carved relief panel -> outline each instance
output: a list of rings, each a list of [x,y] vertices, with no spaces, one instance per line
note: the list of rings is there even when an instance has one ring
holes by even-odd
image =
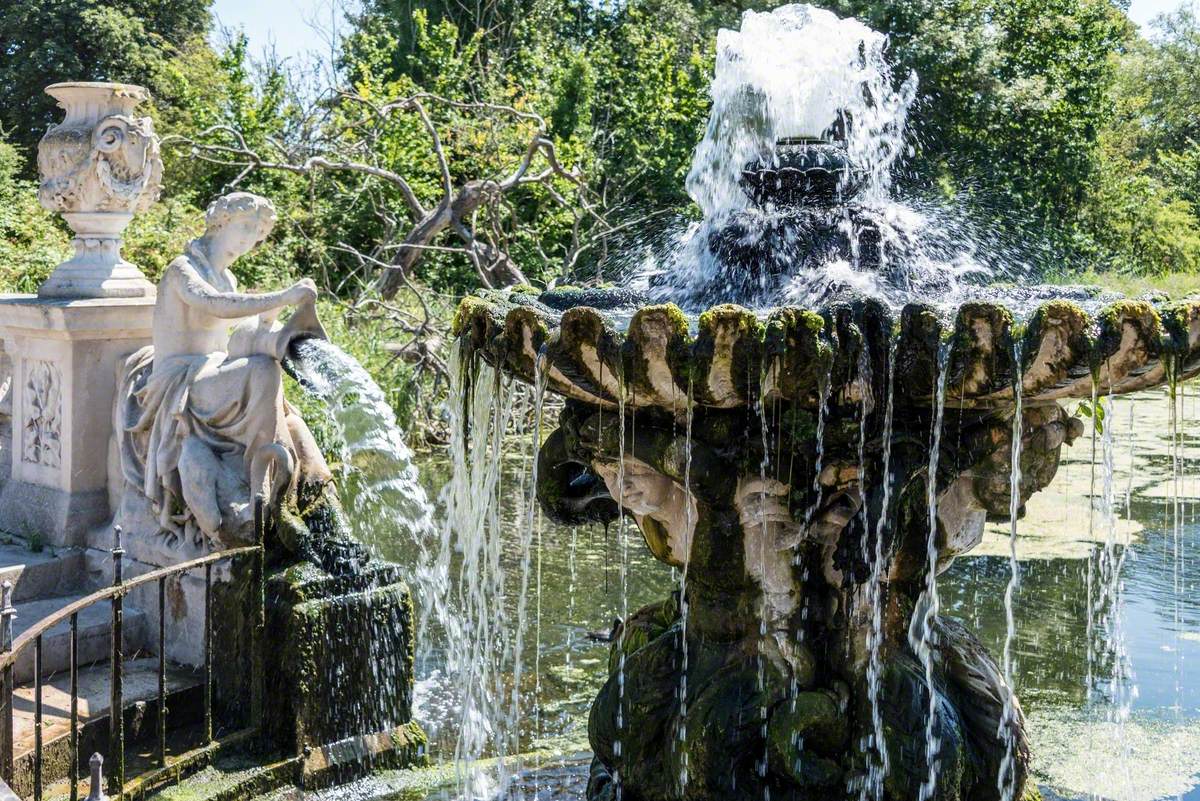
[[[54,362],[27,358],[24,363],[24,403],[22,449],[22,457],[25,462],[56,468],[60,465],[62,453],[61,432],[62,422],[61,371]]]

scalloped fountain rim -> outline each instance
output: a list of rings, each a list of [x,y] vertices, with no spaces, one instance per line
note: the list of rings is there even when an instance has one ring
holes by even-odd
[[[873,399],[883,393],[890,347],[894,345],[896,405],[928,405],[938,378],[938,350],[949,340],[946,404],[953,407],[1001,407],[1013,404],[1015,356],[1019,353],[1023,402],[1034,403],[1080,398],[1137,391],[1200,372],[1200,299],[1158,304],[1143,300],[1118,300],[1091,314],[1073,300],[1048,300],[1019,324],[1003,303],[985,301],[962,304],[953,321],[944,320],[935,307],[914,303],[904,306],[897,319],[884,304],[868,299],[834,304],[819,310],[780,306],[761,317],[749,309],[731,304],[716,306],[700,314],[694,335],[686,315],[674,304],[643,306],[633,314],[624,333],[617,328],[618,317],[595,306],[579,305],[556,311],[570,293],[519,288],[484,292],[461,301],[451,331],[464,345],[502,370],[532,384],[540,354],[549,390],[589,404],[615,408],[622,393],[628,407],[654,407],[682,415],[689,394],[696,405],[729,410],[776,398],[815,408],[826,387],[831,405],[860,405],[868,385]],[[865,340],[867,358],[859,358]]]

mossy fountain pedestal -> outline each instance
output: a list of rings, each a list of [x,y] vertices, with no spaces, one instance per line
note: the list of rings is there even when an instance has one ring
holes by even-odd
[[[595,756],[588,798],[636,800],[770,798],[823,799],[858,797],[863,784],[880,783],[885,798],[903,801],[920,797],[935,764],[934,799],[994,799],[1005,783],[1017,799],[1033,789],[1023,717],[998,665],[966,627],[931,607],[933,577],[978,543],[986,517],[1007,518],[1053,478],[1061,453],[1084,429],[1062,402],[1143,389],[1200,371],[1200,302],[1157,308],[1147,302],[1121,301],[1091,313],[1074,300],[1047,300],[1020,326],[1001,304],[969,303],[949,322],[929,307],[909,304],[896,317],[877,301],[853,300],[814,310],[782,307],[762,316],[731,305],[710,308],[694,325],[673,305],[643,305],[631,291],[531,291],[519,289],[466,299],[460,308],[454,330],[471,357],[567,398],[558,427],[540,446],[537,493],[547,515],[565,522],[614,520],[619,506],[636,521],[653,555],[680,570],[682,593],[632,614],[614,641],[610,678],[592,707],[589,732]]]

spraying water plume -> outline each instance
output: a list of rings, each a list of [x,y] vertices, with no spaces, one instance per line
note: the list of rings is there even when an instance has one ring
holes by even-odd
[[[781,305],[812,307],[851,297],[872,297],[896,309],[913,300],[933,298],[948,309],[972,298],[988,296],[986,285],[1030,272],[1029,249],[977,231],[964,214],[941,203],[896,196],[892,175],[898,160],[910,152],[905,140],[908,115],[917,95],[917,75],[897,75],[888,59],[888,38],[859,22],[804,3],[764,12],[746,11],[738,31],[722,30],[718,37],[711,116],[687,178],[687,188],[704,218],[676,235],[656,255],[635,267],[633,285],[644,289],[654,302],[674,302],[690,312],[725,301],[760,309]]]

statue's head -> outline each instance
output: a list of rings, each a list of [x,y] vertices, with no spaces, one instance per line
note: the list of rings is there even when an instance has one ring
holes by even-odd
[[[682,567],[687,561],[693,532],[697,523],[699,511],[695,500],[680,483],[636,458],[625,456],[622,469],[620,462],[605,459],[595,460],[592,464],[593,471],[601,477],[611,497],[633,516],[642,532],[649,548],[655,557],[673,566]]]
[[[210,247],[220,251],[231,261],[245,254],[267,238],[273,228],[277,218],[274,206],[268,198],[245,192],[236,192],[219,197],[209,205],[205,215],[206,229],[204,237]]]

